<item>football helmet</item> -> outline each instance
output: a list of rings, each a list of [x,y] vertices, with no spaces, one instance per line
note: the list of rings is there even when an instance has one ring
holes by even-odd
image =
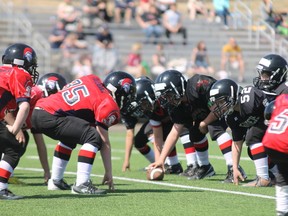
[[[120,109],[121,113],[126,111],[129,105],[130,105],[132,101],[135,101],[136,95],[136,84],[135,80],[131,75],[126,72],[122,71],[116,71],[109,74],[108,74],[103,83],[104,83],[105,87],[110,91],[112,96],[118,105]]]
[[[259,76],[254,78],[253,81],[254,86],[258,88],[259,89],[269,91],[273,90],[279,86],[282,83],[286,81],[286,77],[288,69],[287,61],[282,57],[280,55],[274,54],[270,54],[261,58],[256,68],[257,72],[258,72]],[[261,79],[261,75],[264,76],[262,75],[269,77],[269,79],[265,80]]]
[[[17,66],[25,69],[31,76],[34,83],[35,84],[36,84],[39,76],[39,74],[36,70],[37,66],[37,57],[36,53],[33,48],[25,44],[20,43],[16,43],[8,47],[5,51],[3,56],[2,57],[2,63],[5,64],[17,65]]]
[[[67,84],[66,79],[61,75],[57,73],[48,73],[39,78],[37,85],[41,88],[43,92],[45,97],[48,97],[49,95],[57,93],[60,90]]]
[[[185,78],[182,74],[182,73],[176,70],[166,70],[166,71],[162,73],[156,78],[155,83],[155,88],[157,96],[159,93],[159,101],[162,107],[166,108],[171,107],[169,108],[177,107],[181,102],[182,97],[185,95],[185,91],[187,83],[186,79]]]
[[[136,94],[137,112],[135,113],[138,117],[142,117],[145,113],[149,113],[153,112],[156,99],[154,82],[149,77],[143,76],[141,77],[136,79]]]
[[[230,79],[221,79],[223,80],[216,81],[212,86],[209,93],[209,101],[210,107],[213,112],[217,118],[221,118],[230,114],[234,111],[234,107],[237,103],[239,92],[240,94],[241,87],[232,80]]]

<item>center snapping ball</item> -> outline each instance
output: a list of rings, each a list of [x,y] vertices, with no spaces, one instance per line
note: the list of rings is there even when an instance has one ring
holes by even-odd
[[[148,169],[146,173],[147,180],[163,180],[164,176],[164,170],[162,168],[158,167],[156,168]]]

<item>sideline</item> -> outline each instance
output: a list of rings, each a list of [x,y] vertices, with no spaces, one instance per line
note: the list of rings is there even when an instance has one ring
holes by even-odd
[[[241,195],[245,196],[261,198],[266,199],[270,199],[275,200],[275,197],[271,196],[250,193],[244,192],[232,191],[219,189],[207,188],[190,186],[177,184],[168,183],[152,181],[137,179],[121,177],[118,177],[114,176],[113,178],[117,180],[127,181],[140,183],[149,184],[159,185],[164,186],[177,188],[190,189],[207,191],[214,192],[230,194]],[[43,172],[43,169],[34,168],[30,168],[16,167],[16,170],[32,171],[37,172]],[[91,174],[91,176],[96,177],[103,178],[103,175],[99,175]],[[76,174],[76,172],[65,172],[65,174],[77,175]]]

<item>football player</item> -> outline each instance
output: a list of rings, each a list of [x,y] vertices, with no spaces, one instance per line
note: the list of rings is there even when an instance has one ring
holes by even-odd
[[[86,194],[99,195],[106,194],[106,191],[95,187],[90,179],[90,175],[93,163],[97,152],[100,150],[105,171],[104,177],[102,183],[108,185],[109,190],[114,190],[111,157],[111,148],[108,131],[108,128],[118,123],[120,119],[120,112],[126,110],[128,105],[134,100],[136,92],[136,84],[134,78],[126,72],[120,71],[109,73],[103,83],[98,76],[92,75],[84,76],[69,83],[59,92],[48,97],[38,100],[34,109],[32,116],[32,124],[35,131],[42,133],[56,140],[60,141],[55,149],[52,165],[52,176],[48,183],[48,189],[70,189],[69,185],[63,180],[63,175],[72,151],[78,143],[82,145],[78,154],[77,173],[76,181],[72,187],[71,192],[77,194]]]
[[[185,126],[189,129],[190,139],[193,144],[192,147],[196,149],[197,163],[188,175],[190,179],[201,179],[215,175],[214,169],[209,161],[208,154],[208,140],[206,136],[207,131],[201,132],[199,128],[200,123],[206,118],[209,113],[208,100],[209,89],[216,80],[210,76],[200,75],[196,74],[187,81],[187,87],[182,75],[180,72],[172,70],[157,76],[156,83],[160,83],[159,88],[161,92],[161,98],[163,106],[170,106],[169,111],[170,116],[174,124],[170,133],[164,146],[165,152],[161,156],[161,160],[151,166],[161,166],[162,162],[170,148],[176,144],[178,137],[184,126]],[[231,144],[232,142],[230,136],[226,131],[227,125],[226,127],[225,121],[214,125],[208,128],[212,139],[217,141],[224,156],[228,169],[227,176],[224,182],[231,182],[232,157],[231,152]],[[190,152],[185,150],[188,146],[184,145],[185,153]]]
[[[169,119],[168,113],[164,111],[156,100],[156,98],[154,86],[154,82],[150,79],[146,77],[142,77],[136,80],[136,101],[132,103],[128,112],[124,114],[122,112],[122,120],[127,128],[126,141],[126,147],[125,160],[123,166],[123,171],[130,167],[129,163],[133,142],[135,124],[136,124],[139,118],[143,118],[147,119],[138,132],[135,137],[135,146],[139,151],[143,155],[148,159],[150,163],[154,162],[155,158],[154,151],[147,144],[149,140],[154,143],[154,131],[156,135],[156,140],[164,140],[172,127],[172,123]],[[168,174],[177,174],[182,173],[183,169],[178,159],[176,149],[176,147],[170,154],[167,158],[165,165],[165,172]],[[156,157],[160,155],[161,148],[157,148],[157,146],[153,146],[156,152]]]
[[[262,141],[266,152],[271,160],[278,166],[279,173],[276,177],[276,207],[277,215],[282,216],[288,215],[288,159],[288,129],[287,125],[288,103],[288,94],[282,94],[275,99],[277,100],[272,102],[265,108],[264,113],[265,119],[269,122],[268,127]]]
[[[37,81],[39,75],[36,70],[37,66],[37,55],[33,48],[25,44],[17,43],[10,46],[6,49],[2,58],[3,66],[0,67],[0,112],[1,120],[5,119],[4,118],[7,106],[13,99],[17,105],[18,112],[12,125],[6,124],[2,121],[0,123],[0,150],[4,155],[0,163],[0,199],[4,199],[13,200],[22,198],[22,196],[18,196],[12,193],[8,188],[8,181],[15,168],[18,164],[23,147],[19,142],[23,145],[23,139],[18,136],[21,129],[29,113],[31,92],[32,87]]]
[[[244,186],[263,187],[268,187],[274,185],[269,176],[268,159],[262,143],[262,139],[267,127],[264,123],[264,119],[263,115],[265,107],[269,102],[275,99],[276,95],[275,93],[270,93],[262,91],[252,86],[248,86],[243,89],[232,80],[228,79],[218,80],[211,88],[210,93],[210,100],[212,104],[212,112],[219,118],[225,118],[227,125],[231,128],[233,140],[232,152],[233,156],[233,165],[234,183],[238,185],[239,179],[244,181],[244,177],[238,169],[242,148],[243,142],[246,141],[246,143],[251,152],[251,156],[256,169],[256,179],[244,185]],[[278,170],[274,168],[271,171],[276,174]]]
[[[21,157],[25,153],[29,140],[29,135],[27,130],[32,128],[31,121],[31,115],[37,101],[38,100],[43,97],[46,97],[57,92],[64,87],[67,83],[65,79],[62,75],[55,73],[47,73],[38,79],[37,85],[33,86],[31,92],[30,109],[29,114],[26,120],[24,125],[21,129],[18,136],[20,143],[24,142],[24,147],[21,153]],[[42,134],[37,133],[33,133],[33,129],[32,131],[33,137],[35,141],[37,148],[38,153],[41,164],[44,171],[44,183],[47,184],[51,176],[50,174],[50,170],[48,162],[47,151],[45,143]],[[17,113],[17,105],[15,101],[11,101],[7,106],[5,118],[5,122],[12,125],[15,120],[15,117]]]

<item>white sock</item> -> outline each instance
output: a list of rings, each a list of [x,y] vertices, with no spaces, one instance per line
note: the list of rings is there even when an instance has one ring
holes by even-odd
[[[275,187],[276,191],[276,211],[279,212],[287,213],[288,211],[288,186],[283,186],[281,187],[276,185]]]

